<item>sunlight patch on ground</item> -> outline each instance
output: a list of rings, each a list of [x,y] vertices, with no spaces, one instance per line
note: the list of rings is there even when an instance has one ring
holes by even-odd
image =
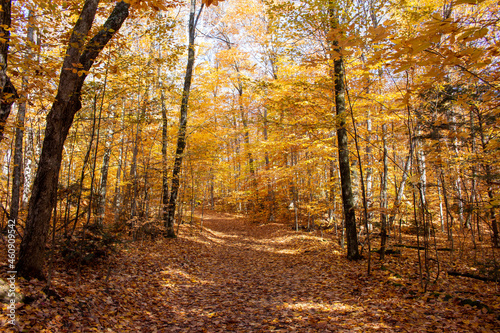
[[[179,269],[169,268],[160,272],[160,274],[167,276],[163,278],[164,285],[170,287],[175,286],[180,284],[185,285],[186,282],[190,282],[194,284],[209,284],[213,285],[215,282],[208,280],[199,278],[184,271]]]
[[[284,309],[289,309],[295,311],[311,311],[311,310],[319,312],[328,312],[335,311],[348,312],[357,311],[361,310],[361,308],[353,306],[339,302],[334,302],[333,304],[329,304],[314,302],[296,302],[294,303],[284,303],[282,307]]]
[[[209,247],[215,244],[223,246],[240,247],[261,252],[266,252],[285,255],[294,255],[313,250],[322,250],[332,246],[330,241],[317,235],[311,234],[297,233],[289,231],[265,238],[258,238],[230,232],[218,231],[208,228],[204,228],[204,232],[196,235],[183,235],[185,238],[197,243],[205,245]],[[291,249],[289,245],[294,245]]]
[[[236,239],[241,238],[241,235],[233,235],[221,232],[218,232],[214,230],[206,228],[209,230],[210,234],[211,234],[217,237],[223,238],[227,238]]]

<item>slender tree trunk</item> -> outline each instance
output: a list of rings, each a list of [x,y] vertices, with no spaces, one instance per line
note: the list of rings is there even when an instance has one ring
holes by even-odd
[[[143,105],[140,113],[137,117],[137,121],[136,132],[132,157],[132,162],[130,170],[130,177],[132,180],[132,184],[128,186],[127,193],[127,203],[124,207],[128,207],[128,203],[130,203],[130,213],[129,218],[132,218],[137,215],[137,206],[139,186],[138,181],[138,173],[137,169],[139,149],[139,145],[141,141],[142,127],[146,112],[146,105],[148,97],[146,92],[143,99]]]
[[[168,121],[163,88],[164,87],[160,86],[161,92],[161,101],[162,123],[162,217],[165,222],[169,221],[168,220],[168,201],[169,197],[168,188],[168,158],[167,154],[168,142]]]
[[[111,144],[113,136],[113,130],[111,127],[108,131],[103,159],[101,170],[101,178],[100,183],[97,214],[98,214],[98,219],[97,224],[102,225],[104,221],[106,206],[107,188],[107,184],[109,167],[109,163],[112,149],[111,148]]]
[[[95,136],[96,122],[97,104],[97,96],[95,96],[94,99],[92,119],[93,122],[88,146],[86,154],[83,163],[80,178],[80,182],[78,188],[78,196],[77,200],[76,211],[73,226],[69,238],[74,234],[80,215],[80,211],[82,194],[84,186],[84,181],[86,173],[85,172],[90,159],[91,154]]]
[[[194,43],[195,39],[196,26],[204,5],[202,4],[196,17],[196,0],[191,0],[189,24],[189,34],[188,57],[182,98],[181,102],[179,126],[177,145],[175,156],[171,187],[166,225],[167,237],[171,238],[175,238],[176,236],[174,228],[174,219],[176,207],[178,191],[180,186],[180,174],[185,146],[186,146],[187,126],[187,117],[189,97],[194,67],[195,57]]]
[[[12,185],[12,191],[10,211],[10,219],[16,221],[18,217],[20,198],[20,193],[22,174],[22,158],[23,144],[24,126],[27,102],[26,103],[27,95],[25,92],[19,102],[18,112],[16,122],[14,153],[14,163]],[[34,28],[32,24],[33,16],[32,10],[28,12],[28,20],[27,39],[34,44]],[[23,90],[27,88],[28,83],[26,74],[22,79]],[[28,53],[26,59],[31,60],[30,48],[28,48]]]
[[[67,171],[66,188],[66,202],[64,216],[63,220],[64,226],[64,238],[68,238],[69,234],[68,232],[68,228],[70,221],[70,217],[72,201],[72,196],[71,183],[72,179],[71,174],[72,170],[74,153],[75,149],[75,144],[77,140],[79,127],[77,122],[76,127],[74,132],[73,137],[71,148],[71,152],[68,161]]]
[[[121,180],[122,174],[122,170],[124,166],[124,151],[125,135],[124,131],[125,129],[124,125],[125,121],[125,108],[122,104],[121,127],[121,132],[122,130],[121,137],[119,147],[119,154],[117,170],[115,187],[113,203],[114,209],[114,222],[117,223],[120,219],[121,212],[122,208]]]
[[[96,221],[99,226],[102,226],[104,219],[106,205],[107,183],[109,164],[110,157],[111,153],[111,146],[113,134],[113,129],[110,127],[107,134],[104,153],[103,160],[101,167],[101,178],[99,188],[99,193],[96,206],[97,219]],[[101,117],[106,91],[108,77],[109,59],[108,57],[108,64],[107,64],[100,107],[99,115],[98,136],[98,143],[99,141],[99,133],[100,129]],[[97,155],[98,147],[96,146],[96,157]],[[94,159],[94,170],[96,167]]]
[[[372,127],[371,114],[372,113],[368,112],[367,128],[366,149],[367,162],[366,173],[366,204],[368,212],[368,217],[367,219],[370,224],[370,231],[372,226],[371,222],[373,219],[373,214],[371,211],[373,204],[373,167],[372,169],[373,159],[371,142],[372,132]]]
[[[273,221],[275,217],[274,214],[275,201],[274,194],[273,186],[271,182],[271,178],[269,174],[270,168],[270,163],[269,154],[267,150],[264,152],[265,158],[265,166],[267,174],[266,180],[267,184],[267,196],[268,216],[267,221],[269,222]],[[264,129],[263,133],[264,137],[264,141],[267,142],[268,140],[268,111],[266,105],[264,108]]]
[[[27,131],[27,135],[25,135],[25,143],[24,166],[24,173],[23,171],[24,179],[22,200],[22,204],[23,210],[27,206],[30,193],[31,195],[31,189],[33,177],[33,160],[34,154],[33,139],[33,129],[28,127]]]
[[[329,183],[328,181],[329,187],[329,221],[330,225],[335,219],[334,217],[335,211],[335,197],[336,199],[335,192],[336,194],[335,187],[335,164],[334,159],[330,160],[328,164],[330,165],[328,166],[329,172]],[[337,233],[337,221],[335,221],[335,227]]]
[[[403,197],[406,182],[408,178],[410,167],[410,160],[413,153],[413,149],[414,148],[410,147],[410,151],[408,155],[407,159],[405,163],[403,173],[400,187],[398,189],[397,193],[391,213],[389,218],[388,227],[391,228],[393,224]]]
[[[479,213],[477,203],[477,199],[478,195],[477,190],[477,176],[476,165],[475,163],[471,165],[471,196],[469,204],[468,210],[471,215],[471,217],[476,216],[476,221],[480,222],[479,221]],[[477,155],[476,140],[475,135],[474,114],[472,108],[469,113],[470,122],[471,140],[471,144],[472,154]],[[477,228],[478,240],[480,241],[482,240],[481,231],[479,223],[477,223]],[[471,225],[471,229],[475,227]]]
[[[85,44],[86,38],[92,26],[99,0],[86,0],[69,40],[67,52],[62,67],[57,95],[47,118],[45,136],[39,164],[28,209],[28,214],[25,231],[19,254],[19,260],[16,266],[19,275],[26,278],[44,279],[43,269],[45,264],[45,244],[54,202],[56,198],[57,187],[64,143],[76,113],[81,109],[81,92],[86,76],[100,52],[118,30],[128,16],[130,4],[120,1],[115,7],[101,29]]]
[[[439,204],[439,213],[440,219],[441,231],[444,232],[444,220],[443,209],[443,205],[441,191],[441,186],[439,178],[437,181],[437,185]]]
[[[387,136],[387,125],[383,123],[382,127],[383,137],[383,172],[381,182],[381,197],[380,199],[381,213],[380,217],[381,221],[381,233],[380,256],[380,260],[384,260],[385,256],[387,237],[387,214],[386,212],[388,204],[387,192],[388,164]]]

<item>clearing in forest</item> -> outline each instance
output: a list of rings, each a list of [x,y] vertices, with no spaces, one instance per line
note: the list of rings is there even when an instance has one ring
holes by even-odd
[[[202,232],[199,226],[182,225],[177,239],[158,238],[153,241],[138,241],[120,244],[119,251],[106,260],[83,268],[79,286],[76,280],[76,268],[69,268],[58,261],[52,280],[52,292],[47,296],[41,292],[44,284],[35,280],[21,283],[21,292],[33,297],[31,304],[20,304],[17,311],[20,331],[27,332],[350,332],[494,332],[499,326],[498,285],[494,282],[485,282],[462,277],[443,276],[425,292],[419,288],[418,278],[410,271],[401,271],[399,267],[415,267],[416,249],[402,248],[401,254],[388,256],[383,267],[374,257],[374,269],[371,276],[366,274],[366,260],[352,262],[345,260],[345,253],[329,233],[296,232],[281,223],[257,224],[241,216],[211,212],[204,220]],[[6,327],[6,317],[2,314],[0,327]]]

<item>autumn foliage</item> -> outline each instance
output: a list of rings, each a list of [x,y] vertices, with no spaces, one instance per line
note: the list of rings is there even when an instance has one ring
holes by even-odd
[[[40,274],[18,278],[18,291],[27,299],[17,302],[18,326],[12,327],[0,316],[0,327],[17,331],[47,332],[100,331],[118,332],[235,331],[239,332],[298,331],[493,331],[499,326],[500,304],[498,300],[500,229],[499,5],[495,0],[346,1],[338,0],[147,1],[31,0],[12,2],[10,28],[0,27],[0,103],[2,107],[0,126],[0,218],[3,244],[8,244],[7,221],[16,219],[16,247],[29,254],[31,234],[40,232]],[[81,88],[66,93],[74,117],[53,114],[64,76],[82,84]],[[60,140],[61,157],[47,164],[43,157],[51,134]],[[95,6],[95,15],[84,35],[74,34],[83,17],[83,4]],[[112,25],[115,9],[122,9],[122,23],[105,30],[104,21]],[[51,123],[65,120],[69,131],[53,131]],[[47,191],[37,192],[39,182],[56,179]],[[0,257],[8,272],[8,252],[1,247]],[[349,175],[352,198],[346,196],[345,175]],[[352,262],[345,258],[354,247],[359,251]],[[45,218],[37,220],[37,211],[45,211]],[[7,23],[8,9],[0,17]],[[92,39],[106,34],[109,40]]]

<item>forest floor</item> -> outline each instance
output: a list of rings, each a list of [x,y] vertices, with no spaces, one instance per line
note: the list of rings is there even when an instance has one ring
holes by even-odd
[[[19,281],[23,293],[33,297],[31,304],[19,304],[17,311],[19,327],[8,327],[6,313],[0,314],[0,330],[32,332],[355,332],[498,332],[500,328],[500,294],[498,283],[443,275],[424,292],[419,281],[415,249],[403,248],[400,255],[388,256],[382,266],[375,252],[372,256],[372,275],[366,275],[366,259],[356,262],[346,261],[344,252],[331,234],[316,232],[295,232],[287,225],[275,223],[257,224],[241,216],[212,212],[204,218],[202,232],[199,226],[182,225],[177,239],[158,239],[121,243],[118,250],[106,260],[82,269],[80,283],[75,279],[77,269],[58,263],[53,274],[51,297],[41,293],[44,283],[36,281]]]

